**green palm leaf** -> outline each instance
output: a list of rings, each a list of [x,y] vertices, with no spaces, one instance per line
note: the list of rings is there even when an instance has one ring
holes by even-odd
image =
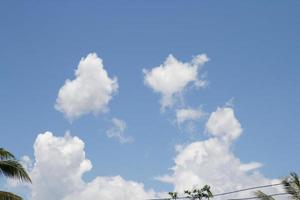
[[[2,148],[0,148],[0,160],[15,159],[14,155],[6,150]]]
[[[19,179],[22,181],[31,182],[31,180],[29,176],[23,167],[18,161],[14,160],[0,160],[0,173],[7,177],[12,178]]]
[[[22,200],[22,198],[12,193],[8,192],[0,191],[0,200]]]
[[[18,179],[22,181],[30,182],[31,184],[31,180],[25,169],[23,167],[16,159],[14,155],[8,151],[2,148],[0,148],[0,175],[7,176],[5,177],[11,178]],[[22,200],[22,198],[12,193],[3,191],[0,191],[0,200]]]
[[[255,195],[261,200],[275,200],[273,197],[268,195],[261,191],[257,191],[256,193],[255,191]]]
[[[288,193],[292,196],[291,198],[295,200],[300,200],[300,183],[299,178],[297,174],[293,172],[293,173],[290,174],[290,176],[283,180],[282,183],[283,184],[286,191]]]

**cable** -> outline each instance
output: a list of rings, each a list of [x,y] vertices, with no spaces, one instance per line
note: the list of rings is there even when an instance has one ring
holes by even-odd
[[[253,197],[240,198],[226,199],[229,200],[246,200],[255,199],[259,199],[259,197],[255,197],[257,196]],[[283,193],[276,193],[268,195],[265,196],[270,197],[276,196],[285,195],[289,194],[290,193],[285,193],[287,192]]]
[[[222,196],[235,193],[251,190],[256,189],[263,188],[272,187],[280,185],[282,185],[282,183],[274,183],[276,184],[271,184],[258,186],[246,188],[238,190],[231,191],[229,192],[221,193],[213,195],[214,197],[218,196]],[[150,200],[171,200],[171,198],[160,198],[158,199],[147,199]],[[185,196],[183,197],[177,197],[177,199],[184,199],[187,197]],[[231,199],[234,200],[239,200],[237,199]],[[276,196],[277,196],[277,194],[273,194]],[[280,194],[284,194],[282,193],[277,193]],[[253,197],[248,197],[251,198],[255,198]]]
[[[271,184],[258,186],[246,188],[242,189],[229,192],[222,193],[216,194],[215,193],[214,197],[217,196],[221,196],[234,193],[246,191],[256,189],[270,187],[281,185],[283,184],[281,183],[277,183],[275,184]]]

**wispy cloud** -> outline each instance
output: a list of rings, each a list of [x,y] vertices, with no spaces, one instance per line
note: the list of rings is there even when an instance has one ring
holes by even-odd
[[[121,143],[130,143],[134,141],[134,139],[130,136],[126,136],[125,134],[125,130],[127,126],[125,122],[125,121],[122,120],[117,118],[113,118],[112,121],[112,125],[106,132],[106,133],[109,138],[115,138]]]

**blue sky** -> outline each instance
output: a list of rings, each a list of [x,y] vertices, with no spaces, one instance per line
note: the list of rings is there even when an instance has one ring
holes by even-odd
[[[231,144],[230,148],[237,158],[246,163],[255,161],[264,164],[259,170],[266,178],[280,178],[292,171],[299,171],[300,157],[294,156],[298,151],[300,110],[298,104],[300,96],[299,64],[300,40],[299,12],[300,2],[296,1],[259,1],[113,1],[107,2],[87,1],[58,1],[46,2],[28,1],[24,2],[10,1],[2,2],[0,8],[0,91],[0,121],[1,145],[14,153],[20,158],[26,154],[34,161],[33,145],[38,134],[50,131],[57,137],[63,137],[68,130],[72,136],[78,136],[85,144],[86,158],[92,161],[93,169],[83,175],[86,182],[97,176],[112,176],[119,175],[128,180],[133,180],[144,184],[146,189],[152,188],[156,191],[167,191],[176,186],[158,181],[154,177],[170,173],[176,155],[175,146],[179,144],[186,145],[211,138],[205,131],[206,122],[217,107],[223,107],[232,99],[235,116],[241,124],[244,133]],[[74,73],[81,58],[94,52],[103,60],[104,67],[110,78],[117,77],[118,88],[107,105],[108,111],[97,115],[89,113],[71,121],[54,107],[60,89],[64,84],[66,79],[75,80]],[[206,80],[207,85],[203,88],[188,87],[181,93],[184,97],[184,102],[162,111],[160,101],[161,96],[145,83],[143,69],[150,70],[164,63],[169,53],[182,62],[188,62],[194,57],[200,54],[206,54],[211,60],[200,67],[199,78]],[[206,113],[201,119],[191,122],[196,130],[190,134],[185,125],[179,127],[175,122],[175,110],[183,107],[199,108]],[[106,132],[112,125],[112,118],[120,119],[126,123],[125,135],[135,138],[133,142],[121,144],[116,138],[108,138]]]

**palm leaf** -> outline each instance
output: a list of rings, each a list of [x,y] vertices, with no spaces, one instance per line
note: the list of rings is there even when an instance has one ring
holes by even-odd
[[[295,173],[291,173],[290,176],[283,180],[282,183],[283,184],[286,191],[288,193],[292,196],[292,199],[299,200],[300,200],[300,183],[298,175]]]
[[[256,193],[255,191],[255,195],[261,200],[275,200],[273,197],[268,195],[261,191],[257,191]]]
[[[22,200],[22,198],[12,193],[8,192],[0,191],[0,200]]]
[[[13,159],[15,159],[15,156],[11,153],[3,148],[0,148],[0,160]]]
[[[14,160],[0,160],[0,172],[1,174],[10,178],[20,179],[22,181],[31,182],[31,180],[29,176],[23,167],[18,161]]]

